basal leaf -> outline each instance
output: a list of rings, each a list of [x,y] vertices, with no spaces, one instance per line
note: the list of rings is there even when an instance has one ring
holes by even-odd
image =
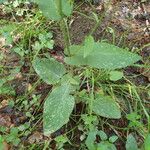
[[[93,110],[96,114],[101,116],[104,117],[108,118],[119,119],[121,116],[121,114],[119,106],[111,97],[105,96],[98,96],[98,98],[96,98],[93,102]]]
[[[63,65],[63,64],[60,63],[53,59],[42,58],[41,60],[41,58],[37,58],[33,63],[33,66],[36,72],[40,77],[42,80],[48,84],[53,84],[57,83],[60,79],[65,73],[65,69]]]
[[[99,42],[95,42],[94,44],[93,51],[90,53],[89,53],[87,57],[84,57],[84,46],[81,45],[77,46],[74,45],[70,47],[71,52],[72,56],[71,57],[67,57],[65,58],[65,62],[70,65],[80,66],[85,65],[100,69],[113,69],[122,68],[133,64],[139,60],[140,60],[140,56],[136,54],[129,52],[123,49],[113,45],[107,43]]]
[[[136,140],[133,136],[132,134],[129,134],[127,138],[126,145],[126,150],[138,150],[138,148]]]
[[[145,150],[150,150],[150,133],[146,138],[144,142],[144,146]]]
[[[63,85],[54,89],[53,90],[49,95],[46,100],[44,104],[43,124],[44,128],[44,133],[45,135],[49,135],[54,132],[58,130],[60,128],[69,121],[69,117],[73,109],[74,105],[74,100],[73,96],[69,95],[70,94],[71,86],[67,84],[63,84]]]

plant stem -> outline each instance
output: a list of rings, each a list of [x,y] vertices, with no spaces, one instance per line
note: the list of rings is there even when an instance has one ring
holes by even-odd
[[[105,14],[103,13],[99,20],[97,21],[99,22],[96,22],[95,26],[94,26],[89,34],[89,35],[93,35],[101,23],[103,18]]]
[[[91,31],[89,35],[93,35],[99,26],[101,22],[101,20],[99,20],[95,25],[93,29]]]
[[[92,77],[91,78],[92,86],[90,90],[89,97],[90,95],[89,100],[89,114],[91,117],[93,108],[94,94],[94,79],[93,72],[91,70]]]
[[[60,27],[63,34],[65,46],[67,53],[68,56],[72,55],[70,53],[69,45],[70,47],[70,40],[69,31],[67,23],[68,22],[64,19],[62,19],[60,23]]]
[[[63,34],[64,41],[66,50],[67,51],[67,55],[70,56],[70,49],[69,51],[70,42],[69,29],[68,30],[67,19],[66,21],[63,17],[64,15],[62,11],[62,1],[60,0],[58,0],[58,6],[59,10],[58,8],[59,13],[62,17],[61,21],[60,22],[60,28]]]

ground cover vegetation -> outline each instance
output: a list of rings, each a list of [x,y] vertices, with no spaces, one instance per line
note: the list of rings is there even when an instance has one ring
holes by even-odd
[[[105,1],[99,0],[84,0],[80,1],[66,0],[1,0],[0,3],[0,109],[0,150],[14,149],[25,150],[23,149],[36,150],[68,150],[72,149],[77,150],[150,150],[150,83],[149,85],[150,77],[150,25],[150,1],[119,1],[111,0]]]

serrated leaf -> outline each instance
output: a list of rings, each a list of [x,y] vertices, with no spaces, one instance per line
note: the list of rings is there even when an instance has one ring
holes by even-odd
[[[126,145],[126,150],[138,150],[138,148],[136,140],[133,136],[132,134],[129,134],[127,138]]]
[[[60,79],[65,73],[66,71],[64,66],[62,66],[64,65],[60,63],[53,59],[41,58],[36,58],[34,62],[33,61],[33,66],[36,72],[40,77],[42,80],[48,84],[53,84],[57,83]]]
[[[62,18],[66,16],[70,16],[72,12],[73,7],[72,3],[68,0],[35,0],[39,6],[40,10],[42,11],[43,15],[49,19],[56,21],[58,21],[62,19]]]
[[[138,55],[127,51],[123,49],[113,45],[107,43],[99,42],[95,42],[94,45],[92,53],[91,53],[86,57],[84,57],[84,46],[80,45],[74,46],[76,45],[71,46],[70,49],[72,55],[71,57],[67,57],[65,58],[65,62],[70,65],[81,66],[85,65],[100,69],[113,69],[122,68],[127,66],[132,65],[139,60],[140,60],[141,57]]]
[[[74,107],[74,97],[70,95],[69,96],[71,89],[71,85],[65,84],[59,87],[56,87],[49,95],[46,100],[44,104],[43,124],[44,129],[44,133],[45,135],[49,135],[54,132],[58,130],[60,128],[69,121],[69,117]]]
[[[119,119],[121,116],[121,114],[119,106],[111,97],[105,96],[100,96],[94,100],[93,103],[93,110],[96,114],[101,116],[104,117],[108,118]]]
[[[145,150],[150,150],[150,135],[149,133],[144,142],[144,146]]]

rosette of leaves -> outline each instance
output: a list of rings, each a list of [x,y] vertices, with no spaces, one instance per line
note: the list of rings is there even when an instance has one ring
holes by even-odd
[[[72,93],[73,86],[71,82],[74,77],[70,77],[64,80],[65,76],[70,71],[66,68],[64,64],[60,63],[54,59],[42,58],[36,58],[33,63],[33,66],[36,72],[42,80],[48,84],[53,84],[52,92],[50,92],[45,101],[44,106],[43,120],[44,132],[45,135],[49,135],[56,131],[69,121],[70,114],[71,114],[75,104],[75,99]],[[100,69],[114,70],[119,68],[123,68],[127,66],[132,65],[139,60],[140,60],[140,56],[118,47],[111,44],[100,42],[95,42],[92,36],[88,36],[82,45],[74,45],[70,46],[71,56],[67,56],[65,59],[66,64],[78,67],[82,66]],[[92,111],[97,115],[108,118],[112,119],[118,119],[121,117],[121,113],[119,105],[115,100],[107,96],[100,95],[93,98],[93,104]]]

